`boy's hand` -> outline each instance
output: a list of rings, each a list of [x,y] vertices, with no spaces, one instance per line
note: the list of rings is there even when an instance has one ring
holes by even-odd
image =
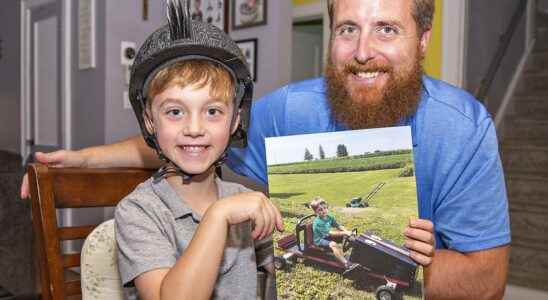
[[[275,227],[279,232],[283,231],[282,217],[279,211],[263,193],[257,192],[247,192],[238,194],[219,200],[208,209],[208,213],[211,209],[213,213],[218,214],[226,220],[229,225],[238,224],[252,219],[254,226],[251,238],[260,240],[271,234]]]
[[[413,260],[425,267],[431,264],[435,253],[435,246],[434,227],[431,221],[423,219],[411,219],[403,234],[406,236],[405,245],[410,251],[410,255]]]
[[[36,161],[47,165],[50,167],[85,167],[85,158],[78,151],[64,150],[58,150],[50,153],[36,152],[34,156]],[[23,178],[20,190],[20,195],[23,200],[29,197],[29,193],[28,178],[26,173]]]

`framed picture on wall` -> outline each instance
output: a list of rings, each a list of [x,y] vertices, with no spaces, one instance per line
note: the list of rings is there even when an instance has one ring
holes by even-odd
[[[248,39],[235,41],[240,48],[245,58],[250,70],[253,81],[257,82],[257,60],[258,52],[257,54],[258,41],[257,37],[252,39]]]
[[[231,0],[232,12],[232,29],[238,29],[256,26],[263,25],[267,23],[267,0]]]
[[[216,26],[226,32],[228,32],[228,0],[190,0],[190,10],[192,19],[212,24]]]

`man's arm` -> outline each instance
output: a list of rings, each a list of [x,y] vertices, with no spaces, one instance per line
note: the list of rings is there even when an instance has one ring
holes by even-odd
[[[96,168],[119,167],[131,167],[156,168],[160,166],[161,162],[154,150],[149,147],[145,142],[143,138],[139,135],[127,139],[116,143],[105,145],[86,148],[75,152],[83,158],[83,167]],[[63,162],[62,160],[58,162],[65,165],[71,161]],[[55,153],[54,151],[51,155]]]
[[[467,253],[462,253],[450,250],[437,250],[431,265],[425,268],[425,299],[502,299],[504,293],[508,268],[509,251],[510,247],[507,245],[495,248]]]
[[[46,164],[51,167],[85,167],[96,168],[119,167],[127,167],[156,168],[160,166],[161,162],[155,152],[145,142],[141,136],[135,136],[128,139],[112,144],[105,145],[86,148],[76,151],[68,150],[60,150],[48,153],[36,152],[35,157],[36,161]],[[25,199],[29,196],[28,177],[25,175],[22,182],[21,189],[21,198]]]

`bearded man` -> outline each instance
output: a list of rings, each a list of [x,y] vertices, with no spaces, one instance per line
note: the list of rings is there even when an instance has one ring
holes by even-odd
[[[247,149],[231,149],[228,162],[229,167],[238,173],[249,177],[263,184],[267,182],[264,142],[265,137],[280,136],[399,125],[411,126],[420,217],[405,235],[422,241],[407,246],[412,250],[412,258],[427,266],[425,270],[425,294],[427,299],[500,299],[504,293],[507,272],[510,235],[507,198],[495,131],[491,116],[477,100],[464,91],[424,75],[420,65],[429,43],[435,0],[328,0],[331,31],[329,58],[324,77],[292,84],[279,89],[255,102],[252,108]],[[116,144],[73,151],[60,151],[47,154],[39,153],[35,156],[39,161],[56,166],[117,166],[154,167],[159,165],[155,155],[138,136]],[[23,182],[22,197],[28,196],[28,188]],[[426,238],[433,230],[435,241]],[[435,246],[433,261],[429,259]]]

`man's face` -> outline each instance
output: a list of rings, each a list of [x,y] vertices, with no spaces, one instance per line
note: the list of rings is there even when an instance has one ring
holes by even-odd
[[[377,0],[340,0],[335,2],[329,60],[326,70],[329,95],[335,115],[352,128],[361,128],[393,125],[414,110],[420,93],[422,70],[420,64],[430,37],[430,31],[425,32],[420,38],[412,14],[414,0],[393,0],[389,1]]]

